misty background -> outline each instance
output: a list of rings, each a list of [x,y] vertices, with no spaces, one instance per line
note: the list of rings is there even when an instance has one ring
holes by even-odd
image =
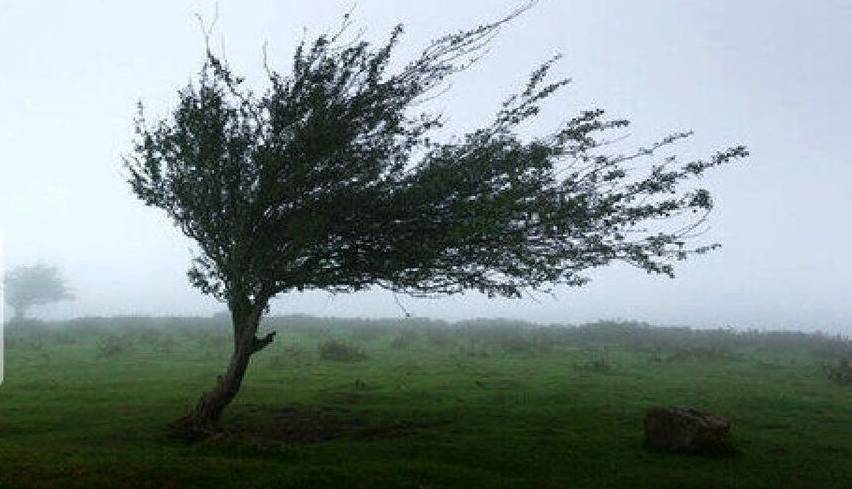
[[[631,319],[674,325],[813,329],[852,333],[852,260],[849,256],[852,179],[850,126],[852,73],[852,2],[718,1],[617,1],[591,2],[545,0],[503,30],[482,62],[454,78],[452,89],[429,106],[446,114],[449,133],[469,130],[493,115],[506,97],[521,87],[533,69],[556,53],[565,55],[554,72],[575,80],[530,130],[550,128],[581,110],[599,107],[633,122],[627,149],[648,144],[673,131],[694,129],[697,135],[675,149],[684,157],[702,157],[740,142],[751,149],[752,158],[714,172],[701,183],[712,190],[717,204],[706,240],[723,242],[723,249],[680,265],[675,281],[619,265],[594,271],[590,285],[519,300],[490,300],[476,293],[422,301],[399,295],[399,301],[413,315],[454,320],[477,317],[503,317],[545,322],[577,322],[601,319]],[[120,156],[129,150],[136,101],[143,100],[150,115],[163,115],[203,63],[204,41],[194,13],[212,20],[217,2],[160,0],[143,2],[0,0],[0,224],[7,267],[43,262],[57,264],[76,292],[77,300],[32,310],[35,316],[45,318],[124,314],[207,315],[225,307],[190,287],[185,276],[193,247],[162,214],[136,201],[126,185]],[[221,1],[212,46],[253,83],[263,82],[262,45],[267,41],[270,65],[286,73],[296,43],[337,26],[352,1]],[[518,0],[440,0],[409,2],[360,0],[354,13],[356,25],[366,27],[366,39],[384,40],[396,22],[405,24],[407,33],[395,59],[402,64],[437,36],[494,19],[518,6]],[[397,317],[404,315],[390,292],[378,291],[334,296],[320,292],[288,295],[275,300],[272,313],[334,316]]]

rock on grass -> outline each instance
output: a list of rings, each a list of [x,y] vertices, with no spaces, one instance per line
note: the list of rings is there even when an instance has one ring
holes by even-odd
[[[736,452],[731,435],[731,424],[729,419],[696,409],[685,407],[660,407],[649,410],[644,419],[645,441],[646,446],[653,449],[672,452],[699,454],[732,454]]]

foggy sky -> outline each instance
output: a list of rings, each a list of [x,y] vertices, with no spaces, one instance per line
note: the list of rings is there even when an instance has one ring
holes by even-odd
[[[413,315],[441,318],[509,317],[548,322],[577,322],[607,317],[676,325],[822,329],[852,333],[852,260],[849,255],[852,184],[849,88],[852,84],[852,2],[718,1],[545,1],[503,30],[483,62],[454,79],[452,90],[433,104],[447,115],[452,131],[468,130],[494,114],[502,100],[522,86],[531,69],[560,51],[564,56],[555,71],[575,81],[544,113],[536,128],[548,129],[580,110],[598,107],[633,121],[630,143],[638,148],[676,130],[695,129],[696,136],[677,149],[683,157],[700,157],[739,142],[750,147],[752,158],[715,172],[701,183],[712,189],[717,205],[706,240],[723,242],[723,249],[680,266],[674,281],[620,265],[594,272],[591,285],[524,300],[489,300],[475,293],[438,300],[399,299]],[[122,314],[208,314],[224,307],[189,286],[185,275],[193,247],[158,210],[145,207],[128,192],[120,157],[129,150],[136,100],[143,99],[151,114],[162,115],[203,62],[203,41],[194,13],[213,18],[214,2],[161,0],[142,2],[0,0],[0,224],[8,267],[42,261],[57,264],[77,291],[77,301],[32,311],[45,318]],[[212,43],[250,82],[261,80],[261,46],[268,41],[271,65],[286,72],[294,46],[307,31],[309,37],[336,25],[352,1],[218,1],[220,16]],[[491,20],[518,5],[519,1],[359,1],[354,17],[369,39],[383,41],[394,24],[404,22],[407,32],[396,59],[404,63],[433,37]],[[272,311],[336,316],[402,316],[389,292],[370,292],[351,295],[303,294],[278,298]]]

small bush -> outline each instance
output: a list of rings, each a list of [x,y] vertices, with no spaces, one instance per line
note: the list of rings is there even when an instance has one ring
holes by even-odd
[[[588,359],[582,362],[575,364],[575,368],[579,370],[601,373],[611,372],[615,367],[606,348],[592,351]]]
[[[12,337],[6,340],[7,346],[10,350],[17,350],[15,349],[40,351],[44,349],[44,342],[41,336],[34,336],[19,337]]]
[[[77,336],[71,332],[66,330],[59,330],[52,335],[52,339],[59,345],[71,345],[77,343]]]
[[[434,327],[430,327],[425,330],[425,335],[428,342],[432,345],[438,347],[444,347],[452,344],[454,340],[452,332],[448,327],[436,326]]]
[[[828,379],[833,382],[840,385],[847,386],[852,385],[852,364],[848,358],[844,358],[836,362],[824,364],[824,370]]]
[[[175,349],[176,343],[173,337],[169,336],[164,337],[156,340],[155,343],[155,351],[159,353],[168,354],[173,353]]]
[[[460,355],[469,357],[474,358],[486,358],[490,357],[489,351],[483,346],[473,342],[471,342],[467,345],[463,345],[459,346],[458,351]]]
[[[405,330],[399,332],[393,339],[390,344],[391,348],[398,350],[406,350],[410,348],[412,344],[416,341],[417,337],[416,332],[409,330]]]
[[[226,352],[232,348],[233,340],[228,332],[215,330],[207,331],[200,330],[194,334],[193,339],[198,342],[205,358],[215,358],[220,357]]]
[[[303,350],[295,344],[287,344],[278,352],[271,357],[271,363],[272,367],[277,368],[296,362],[303,356]]]
[[[662,363],[666,361],[666,358],[662,352],[658,350],[651,352],[650,357],[650,361],[654,363]]]
[[[390,331],[386,325],[378,324],[372,324],[369,323],[361,325],[357,325],[352,328],[351,333],[352,339],[356,341],[367,342],[371,342],[376,340],[389,333]]]
[[[708,347],[702,346],[691,346],[677,349],[674,353],[664,360],[668,362],[689,361],[725,361],[734,359],[734,355],[728,350],[718,347],[712,346]]]
[[[596,372],[603,373],[612,371],[614,369],[613,364],[609,361],[605,359],[595,359],[584,362],[576,364],[575,366],[578,370]]]
[[[531,341],[525,337],[519,334],[515,334],[511,335],[507,335],[497,340],[500,349],[507,353],[522,354],[533,354],[537,353],[536,345]]]
[[[336,339],[329,339],[320,343],[318,350],[321,359],[335,361],[358,361],[367,357],[361,348]]]
[[[115,357],[126,353],[130,350],[130,346],[131,341],[126,337],[111,335],[106,337],[98,343],[98,352],[101,357]]]

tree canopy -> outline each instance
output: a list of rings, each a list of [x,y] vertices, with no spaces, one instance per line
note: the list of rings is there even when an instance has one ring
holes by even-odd
[[[43,264],[39,264],[31,266],[21,266],[13,269],[6,273],[3,290],[5,302],[14,309],[14,318],[23,319],[29,309],[35,306],[44,305],[56,302],[73,299],[73,292],[67,285],[56,267]]]
[[[587,281],[582,272],[619,259],[651,272],[673,275],[673,262],[713,248],[713,244],[690,247],[687,242],[714,204],[708,190],[681,188],[707,170],[748,154],[742,145],[723,150],[703,160],[680,162],[675,155],[658,156],[663,149],[692,135],[679,132],[629,154],[607,154],[612,133],[629,125],[625,119],[608,119],[601,108],[580,112],[549,133],[528,140],[518,135],[518,127],[539,114],[541,104],[569,82],[549,79],[556,57],[535,70],[523,90],[504,101],[489,125],[449,141],[434,141],[428,136],[444,122],[440,116],[415,111],[420,101],[434,94],[447,78],[475,62],[494,32],[511,18],[437,39],[403,68],[391,73],[388,64],[404,30],[400,25],[379,48],[363,40],[341,46],[335,34],[298,45],[289,75],[268,69],[268,88],[257,94],[218,57],[210,52],[198,79],[180,92],[179,102],[172,115],[149,126],[139,110],[136,151],[126,161],[133,190],[147,204],[164,209],[201,250],[189,275],[198,288],[228,302],[239,296],[266,299],[285,291],[313,289],[350,292],[374,285],[412,294],[442,294],[474,289],[491,295],[518,296],[522,290],[558,283],[578,285]]]

